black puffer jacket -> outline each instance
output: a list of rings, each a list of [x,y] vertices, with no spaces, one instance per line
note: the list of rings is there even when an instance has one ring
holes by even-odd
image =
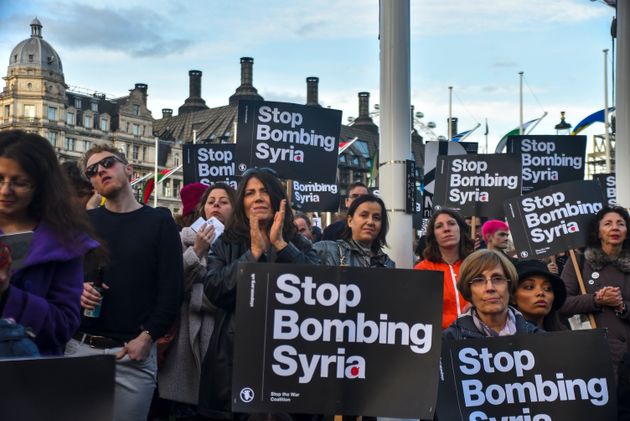
[[[213,245],[208,256],[205,293],[208,298],[217,308],[214,330],[203,362],[200,385],[198,410],[201,415],[217,419],[231,419],[235,416],[231,411],[231,393],[234,337],[234,319],[237,279],[237,263],[242,262],[257,262],[250,250],[250,242],[226,243],[221,236]],[[258,262],[313,264],[319,264],[319,259],[311,247],[311,243],[298,234],[281,252],[272,252],[258,260]]]
[[[313,247],[320,257],[322,264],[330,266],[373,267],[395,268],[395,263],[381,249],[375,254],[361,247],[354,240],[338,240],[336,241],[322,241],[315,243]]]

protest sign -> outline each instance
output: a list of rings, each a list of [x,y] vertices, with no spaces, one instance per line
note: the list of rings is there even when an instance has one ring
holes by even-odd
[[[434,211],[446,208],[455,210],[464,216],[504,217],[503,201],[521,195],[521,176],[520,159],[517,155],[493,154],[484,155],[448,156],[438,156],[435,177],[435,188],[433,200]]]
[[[474,142],[459,142],[437,141],[430,141],[425,144],[424,174],[423,189],[423,199],[422,214],[425,219],[431,217],[433,209],[433,198],[435,183],[435,173],[437,162],[437,157],[441,155],[461,155],[477,153],[478,148],[478,144]]]
[[[298,181],[291,181],[291,206],[295,209],[304,212],[335,212],[338,210],[340,197],[337,184],[313,183],[302,183]]]
[[[522,162],[523,193],[527,193],[559,183],[584,179],[586,142],[586,136],[530,135],[509,136],[507,143],[507,154],[520,154]]]
[[[273,168],[281,178],[311,182],[335,183],[338,157],[338,146],[342,111],[325,108],[280,102],[248,101],[239,101],[236,152],[238,175],[252,167],[266,167]]]
[[[218,182],[222,182],[236,189],[238,178],[235,172],[235,162],[234,160],[235,144],[185,144],[183,147],[183,169],[184,185],[195,182],[199,182],[208,185]]]
[[[605,200],[607,204],[613,206],[617,205],[616,184],[616,177],[615,173],[609,173],[607,174],[594,174],[593,179],[599,182],[602,188],[604,194]]]
[[[511,199],[505,202],[505,213],[513,238],[518,257],[524,259],[535,259],[554,255],[560,252],[585,246],[587,240],[589,227],[596,214],[604,206],[604,198],[599,184],[595,181],[575,181],[557,185],[525,195]]]
[[[441,342],[442,272],[302,265],[246,263],[240,265],[237,292],[232,409],[237,412],[287,412],[322,414],[354,414],[408,418],[432,418],[437,396],[439,355]]]
[[[0,384],[0,419],[7,420],[33,421],[38,420],[57,421],[80,420],[111,421],[113,417],[115,359],[113,354],[82,357],[54,357],[30,359],[8,360],[0,361],[0,376],[3,380]]]
[[[437,410],[438,418],[451,421],[512,420],[546,421],[609,420],[616,419],[616,385],[605,331],[601,329],[547,333],[543,334],[519,335],[445,342],[443,346],[441,377]]]

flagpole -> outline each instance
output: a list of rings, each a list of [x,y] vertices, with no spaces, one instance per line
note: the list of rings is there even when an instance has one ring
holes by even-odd
[[[157,207],[158,185],[158,155],[159,139],[156,135],[155,140],[155,155],[154,176],[154,201],[153,199],[154,206],[152,207],[156,208]]]
[[[549,113],[545,111],[541,117],[533,122],[534,123],[530,126],[528,132],[527,130],[527,134],[531,133],[535,128],[548,114]]]
[[[607,63],[608,53],[608,49],[603,49],[604,57],[604,117],[605,131],[606,157],[606,173],[612,173],[611,156],[611,147],[609,131],[609,123],[608,100],[608,68]]]
[[[448,129],[448,141],[451,141],[453,135],[452,130],[452,91],[453,87],[449,86],[448,88],[449,92],[449,108]]]
[[[487,118],[485,118],[485,153],[488,154],[488,125]]]
[[[522,70],[519,74],[520,83],[519,94],[519,134],[522,135],[524,134],[523,117],[523,76],[524,72]]]

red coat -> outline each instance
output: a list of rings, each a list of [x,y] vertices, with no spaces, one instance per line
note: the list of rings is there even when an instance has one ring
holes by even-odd
[[[462,260],[457,261],[454,265],[450,265],[444,262],[433,262],[425,259],[416,265],[413,269],[441,271],[444,273],[444,288],[443,307],[442,330],[448,328],[458,317],[463,312],[465,307],[469,304],[463,297],[457,288],[457,278]]]

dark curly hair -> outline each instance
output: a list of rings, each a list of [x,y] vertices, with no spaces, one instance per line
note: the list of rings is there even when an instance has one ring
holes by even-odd
[[[226,227],[222,237],[225,242],[232,243],[238,243],[246,241],[250,242],[250,231],[249,220],[245,213],[244,202],[246,187],[251,178],[256,178],[264,185],[269,195],[272,209],[274,213],[278,211],[282,200],[287,198],[286,194],[281,182],[274,173],[266,169],[253,168],[246,171],[240,179],[236,195],[236,199],[232,217]],[[294,216],[287,199],[283,228],[283,237],[287,242],[293,240],[297,234],[297,231],[294,224]],[[273,218],[267,224],[267,232],[273,224]]]

